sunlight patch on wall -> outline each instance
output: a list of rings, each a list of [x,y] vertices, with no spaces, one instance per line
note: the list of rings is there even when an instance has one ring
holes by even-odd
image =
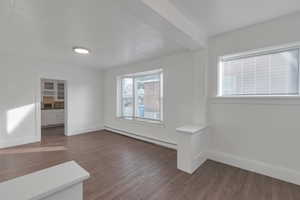
[[[16,128],[20,126],[20,125],[29,114],[33,111],[35,106],[34,104],[29,104],[31,105],[28,105],[12,109],[7,111],[6,115],[7,123],[7,133],[10,135]]]

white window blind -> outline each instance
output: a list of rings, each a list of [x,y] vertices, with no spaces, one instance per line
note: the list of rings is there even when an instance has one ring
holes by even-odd
[[[290,50],[260,54],[252,56],[244,56],[244,57],[221,59],[219,82],[219,95],[223,96],[250,95],[299,95],[299,49],[292,49]]]

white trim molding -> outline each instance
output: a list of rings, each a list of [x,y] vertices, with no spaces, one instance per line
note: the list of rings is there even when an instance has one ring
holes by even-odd
[[[192,161],[191,168],[191,172],[195,172],[198,168],[208,160],[208,155],[210,155],[206,152],[200,152]]]
[[[142,136],[139,134],[134,133],[127,131],[122,130],[110,127],[105,125],[104,128],[105,130],[120,134],[126,136],[137,139],[143,141],[148,142],[161,146],[171,149],[177,150],[177,144],[169,142],[164,141],[157,139],[149,137]]]
[[[271,105],[269,106],[276,105],[300,105],[300,96],[246,96],[248,97],[242,96],[227,96],[229,97],[221,96],[223,97],[220,96],[216,97],[211,97],[210,99],[210,103],[213,104],[247,104],[266,105]]]
[[[260,174],[291,183],[295,184],[300,185],[300,172],[287,168],[279,166],[272,165],[264,162],[249,159],[230,154],[222,152],[212,151],[210,151],[208,156],[211,160],[223,163],[232,166],[237,167],[242,169]]]

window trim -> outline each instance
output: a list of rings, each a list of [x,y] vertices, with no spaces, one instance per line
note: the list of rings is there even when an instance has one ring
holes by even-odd
[[[247,99],[258,98],[295,98],[300,97],[300,42],[296,43],[288,44],[280,46],[276,46],[247,51],[241,53],[218,56],[217,62],[217,91],[215,97],[220,99],[223,98],[240,98],[244,99],[249,98]],[[269,94],[271,95],[265,94],[261,95],[257,94],[243,95],[223,95],[222,92],[222,81],[223,75],[222,77],[223,63],[225,61],[230,61],[240,59],[273,54],[289,51],[291,51],[292,50],[298,50],[298,94],[281,94],[283,95],[277,94]]]
[[[127,120],[134,121],[143,122],[162,125],[163,123],[163,70],[162,68],[154,70],[141,72],[129,74],[121,75],[117,77],[117,118]],[[136,90],[135,79],[139,77],[149,76],[150,75],[158,75],[160,76],[159,83],[160,92],[159,105],[160,118],[159,120],[155,119],[136,117],[136,104],[135,106],[136,99],[135,88]],[[122,80],[126,78],[132,78],[133,84],[132,90],[133,94],[133,116],[124,116],[123,113],[123,98],[122,94],[123,88]]]

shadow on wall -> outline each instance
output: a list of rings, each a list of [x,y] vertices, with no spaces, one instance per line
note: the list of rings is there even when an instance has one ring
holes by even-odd
[[[30,104],[28,105],[22,106],[17,108],[11,109],[6,112],[6,130],[8,135],[12,135],[15,130],[19,127],[26,118],[28,116],[34,112],[35,110],[35,104]]]

